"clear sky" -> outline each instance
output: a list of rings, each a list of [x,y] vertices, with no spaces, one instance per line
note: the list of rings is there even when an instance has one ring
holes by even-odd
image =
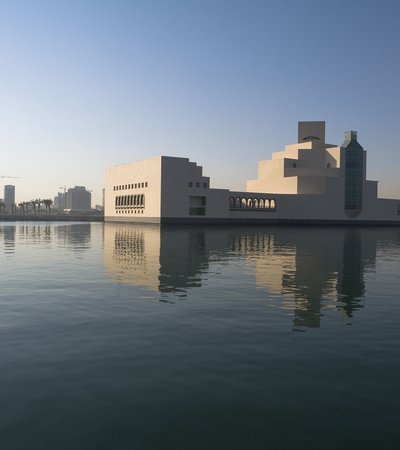
[[[357,130],[360,142],[368,152],[368,178],[379,180],[380,196],[400,198],[400,2],[396,0],[365,1],[285,0],[78,0],[0,0],[0,122],[1,176],[18,176],[18,179],[0,179],[1,184],[16,184],[17,201],[54,197],[61,186],[83,185],[92,190],[94,203],[100,203],[105,167],[159,155],[188,157],[202,165],[213,186],[244,190],[246,179],[255,178],[258,160],[270,158],[272,152],[297,141],[297,122],[303,120],[325,120],[327,124],[327,141],[341,145],[344,130]]]

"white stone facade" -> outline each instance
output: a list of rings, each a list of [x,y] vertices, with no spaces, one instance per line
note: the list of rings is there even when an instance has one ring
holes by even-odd
[[[377,222],[400,223],[400,200],[382,199],[377,198],[377,182],[366,180],[366,152],[357,141],[357,132],[346,132],[342,147],[325,143],[325,122],[299,122],[298,143],[286,146],[284,151],[273,153],[271,160],[259,162],[257,179],[248,181],[246,192],[210,188],[210,178],[203,176],[202,167],[186,158],[161,156],[137,162],[130,163],[107,169],[105,188],[105,221],[168,223],[211,223],[243,223],[320,221],[325,222]]]

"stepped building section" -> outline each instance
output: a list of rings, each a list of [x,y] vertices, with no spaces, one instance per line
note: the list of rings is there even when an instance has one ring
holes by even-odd
[[[105,221],[167,223],[261,223],[320,222],[345,223],[356,222],[363,223],[376,222],[400,224],[400,200],[378,198],[377,181],[366,180],[366,152],[358,142],[356,131],[345,132],[345,142],[340,146],[325,143],[325,122],[298,122],[298,143],[286,146],[284,151],[273,153],[272,159],[259,162],[257,179],[247,181],[247,190],[243,192],[210,188],[210,178],[203,175],[202,167],[186,158],[161,156],[108,169],[106,173],[105,202]]]

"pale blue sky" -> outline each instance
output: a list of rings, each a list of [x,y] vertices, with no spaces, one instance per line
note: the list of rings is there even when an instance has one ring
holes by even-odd
[[[358,130],[360,142],[368,152],[368,178],[380,180],[380,196],[400,197],[400,139],[400,1],[250,0],[178,0],[39,1],[0,0],[0,121],[1,175],[13,175],[21,178],[0,181],[16,185],[18,201],[36,197],[53,197],[61,186],[84,185],[93,191],[94,202],[100,203],[105,167],[162,154],[187,157],[203,165],[205,175],[211,176],[212,186],[245,189],[245,180],[256,177],[257,162],[297,139],[297,120],[326,120],[328,142],[342,144],[344,130]]]

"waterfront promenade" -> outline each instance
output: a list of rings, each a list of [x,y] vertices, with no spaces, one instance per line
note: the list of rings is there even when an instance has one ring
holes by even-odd
[[[104,214],[59,214],[53,213],[55,214],[4,214],[0,215],[0,222],[33,221],[37,222],[50,221],[64,221],[69,222],[73,221],[94,222],[104,222]]]

